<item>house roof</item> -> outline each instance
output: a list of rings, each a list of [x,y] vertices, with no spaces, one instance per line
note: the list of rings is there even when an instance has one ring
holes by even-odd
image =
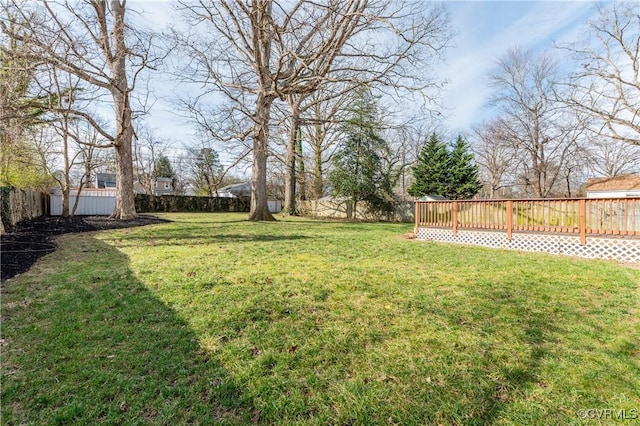
[[[613,177],[601,178],[595,178],[589,179],[586,185],[586,190],[591,192],[600,191],[619,191],[640,190],[640,175],[625,175]]]
[[[246,195],[250,194],[251,190],[251,181],[235,184],[229,185],[218,189],[218,192],[227,192],[237,196],[240,195]]]
[[[446,197],[438,195],[431,195],[427,194],[416,198],[416,201],[440,201],[449,200]]]

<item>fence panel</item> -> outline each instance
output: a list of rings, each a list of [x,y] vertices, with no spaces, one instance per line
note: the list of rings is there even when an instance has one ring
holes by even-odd
[[[0,224],[0,232],[4,232],[10,230],[20,221],[27,220],[47,214],[47,195],[41,192],[10,187],[2,187],[0,190],[1,195],[0,212],[1,219]]]

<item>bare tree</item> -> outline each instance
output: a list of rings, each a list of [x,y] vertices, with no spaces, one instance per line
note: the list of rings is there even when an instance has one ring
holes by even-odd
[[[627,174],[640,172],[640,145],[632,145],[615,139],[611,139],[600,136],[593,136],[587,144],[588,147],[586,157],[589,170],[596,176],[611,177]]]
[[[529,51],[518,48],[512,48],[498,60],[496,68],[490,76],[490,83],[494,90],[491,100],[501,111],[500,135],[510,144],[519,162],[519,179],[525,194],[539,198],[544,198],[553,194],[554,188],[558,185],[567,162],[578,148],[578,142],[583,130],[573,112],[562,104],[557,98],[559,76],[557,63],[547,54],[535,55]]]
[[[71,74],[51,66],[41,68],[35,79],[37,96],[41,101],[43,110],[38,127],[38,131],[33,143],[40,159],[40,165],[60,188],[62,195],[62,217],[75,216],[82,189],[90,184],[92,172],[98,166],[96,146],[105,146],[105,141],[100,139],[98,134],[90,123],[72,113],[83,102],[92,101],[92,98],[82,99],[82,81]],[[69,205],[74,184],[76,186],[74,206]]]
[[[279,167],[278,176],[283,182],[283,192],[284,196],[283,211],[289,214],[298,214],[296,199],[304,200],[307,196],[318,198],[322,196],[323,178],[326,163],[330,160],[331,152],[330,148],[335,146],[336,138],[329,137],[331,128],[337,129],[345,120],[341,116],[351,99],[349,94],[358,84],[338,81],[320,85],[315,92],[288,96],[284,102],[275,101],[273,111],[275,132],[271,132],[272,140],[270,154],[276,161],[270,163]],[[334,135],[341,133],[337,130]]]
[[[302,103],[309,93],[291,94],[286,97],[286,102],[290,111],[289,130],[287,142],[285,166],[286,170],[284,187],[284,200],[283,211],[289,214],[296,214],[296,199],[295,201],[297,174],[297,165],[301,163],[301,125],[300,120]],[[300,150],[297,148],[300,144]]]
[[[134,142],[133,146],[134,164],[134,172],[135,180],[142,188],[146,194],[153,194],[153,178],[154,168],[159,158],[166,155],[170,146],[170,142],[163,138],[157,136],[153,130],[145,126],[141,125],[136,132],[137,137]]]
[[[308,105],[304,120],[303,134],[311,150],[312,180],[314,198],[319,199],[324,195],[325,187],[325,177],[328,166],[338,146],[338,141],[341,134],[341,125],[346,119],[348,111],[346,107],[350,100],[348,96],[334,96],[333,92],[326,93],[329,87],[323,86],[322,90],[313,94]]]
[[[503,133],[502,128],[502,121],[498,119],[490,122],[484,123],[474,130],[475,141],[472,147],[482,180],[488,190],[487,197],[492,199],[498,197],[501,189],[513,186],[513,181],[509,181],[507,177],[514,174],[517,167],[515,159],[515,152],[510,142]]]
[[[570,90],[566,98],[567,104],[590,117],[584,123],[593,134],[640,146],[640,2],[612,2],[600,7],[598,17],[590,22],[586,35],[580,43],[560,47],[572,54],[577,63],[577,69],[572,75],[568,85]]]
[[[60,73],[54,68],[48,67],[48,72],[42,74],[38,80],[41,91],[40,97],[46,99],[46,110],[51,112],[46,126],[42,125],[39,133],[40,137],[36,145],[43,167],[53,178],[62,191],[62,217],[68,217],[70,213],[71,172],[72,168],[77,165],[77,159],[80,158],[79,150],[74,151],[71,146],[73,141],[70,130],[74,117],[70,112],[74,105],[74,94],[79,88],[79,82],[67,73]],[[61,168],[56,170],[51,168],[51,164],[56,164],[56,160],[49,158],[53,154],[62,160]]]
[[[27,58],[44,63],[71,74],[100,95],[108,94],[113,111],[114,129],[101,125],[90,110],[69,109],[68,112],[89,122],[109,143],[115,150],[117,185],[116,207],[112,217],[120,219],[130,219],[136,217],[133,187],[132,141],[134,137],[132,96],[142,71],[154,62],[150,56],[153,49],[152,39],[128,25],[126,18],[126,0],[89,0],[73,3],[62,3],[42,2],[37,5],[17,0],[11,0],[5,9],[10,10],[11,22],[7,19],[0,20],[0,26],[3,32],[21,41],[28,49]]]
[[[267,206],[266,169],[269,141],[269,128],[272,104],[277,98],[286,99],[290,96],[312,93],[336,71],[334,64],[339,56],[346,59],[341,66],[361,72],[366,80],[392,81],[401,74],[407,84],[409,79],[404,73],[399,73],[400,65],[410,58],[417,60],[420,55],[443,42],[447,22],[442,8],[429,8],[429,13],[418,13],[417,1],[413,6],[389,1],[334,0],[324,3],[302,0],[288,3],[270,0],[242,1],[199,1],[183,3],[181,8],[195,32],[182,39],[182,45],[190,52],[192,80],[217,90],[236,102],[246,115],[252,119],[253,153],[251,220],[273,220]],[[382,31],[395,36],[394,42],[385,47],[374,41],[384,39]],[[215,40],[196,32],[204,27],[214,36]],[[398,26],[402,22],[411,22],[411,26]]]

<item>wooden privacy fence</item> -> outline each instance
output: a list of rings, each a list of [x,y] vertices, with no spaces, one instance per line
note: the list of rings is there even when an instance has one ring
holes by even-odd
[[[450,228],[455,236],[458,229],[500,230],[507,232],[507,237],[510,241],[513,231],[524,231],[580,235],[580,244],[585,245],[587,235],[597,235],[640,236],[640,198],[613,198],[611,199],[546,199],[524,200],[490,200],[436,201],[416,202],[415,223],[416,229],[423,227]]]
[[[0,233],[9,232],[18,222],[31,219],[48,214],[48,195],[38,191],[9,187],[0,187],[0,194],[1,198],[0,207]]]

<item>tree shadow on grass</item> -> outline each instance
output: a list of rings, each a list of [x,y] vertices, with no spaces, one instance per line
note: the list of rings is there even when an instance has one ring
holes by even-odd
[[[2,302],[2,335],[3,357],[2,416],[4,424],[93,424],[97,423],[118,424],[154,423],[161,424],[240,424],[250,422],[253,410],[251,401],[244,397],[239,384],[225,372],[225,368],[199,347],[198,337],[191,331],[187,323],[135,278],[129,267],[129,258],[101,241],[85,236],[68,236],[59,251],[51,255],[53,261],[40,264],[30,273],[4,286]],[[65,264],[64,271],[45,268],[57,264]]]
[[[309,239],[313,237],[305,235],[288,235],[266,234],[241,234],[235,233],[231,234],[223,233],[187,233],[182,230],[179,232],[167,232],[162,234],[152,235],[144,235],[132,234],[120,237],[120,240],[130,244],[130,243],[146,245],[151,244],[156,245],[179,246],[191,243],[221,244],[222,243],[251,243],[293,241]]]
[[[485,388],[484,394],[479,395],[478,407],[481,407],[475,420],[474,424],[493,424],[514,400],[519,399],[523,393],[535,386],[546,386],[540,380],[541,363],[548,352],[549,345],[553,344],[554,334],[560,331],[554,324],[554,320],[547,313],[533,312],[528,312],[526,308],[522,307],[522,314],[525,319],[522,326],[523,332],[522,344],[527,348],[527,353],[523,356],[514,355],[514,359],[511,360],[514,365],[503,365],[498,367],[497,379],[490,381],[490,385]],[[483,362],[491,368],[491,357],[485,357]]]
[[[524,424],[554,424],[563,421],[544,417],[549,414],[535,404],[525,404],[530,396],[544,391],[548,384],[544,382],[547,375],[546,363],[554,357],[554,347],[563,339],[564,327],[563,319],[555,316],[553,302],[546,306],[537,303],[526,294],[516,294],[502,289],[477,286],[467,296],[471,302],[452,307],[435,303],[414,307],[441,318],[451,336],[453,348],[445,350],[446,365],[441,367],[449,370],[454,364],[461,367],[449,371],[444,386],[434,388],[433,399],[446,401],[445,408],[430,414],[429,421],[435,423],[481,425],[495,424],[513,417],[513,410],[517,411],[520,419],[528,419]],[[462,388],[461,397],[457,400],[452,400],[450,391]],[[530,410],[526,411],[526,405],[531,405]],[[431,396],[427,393],[425,399]]]

